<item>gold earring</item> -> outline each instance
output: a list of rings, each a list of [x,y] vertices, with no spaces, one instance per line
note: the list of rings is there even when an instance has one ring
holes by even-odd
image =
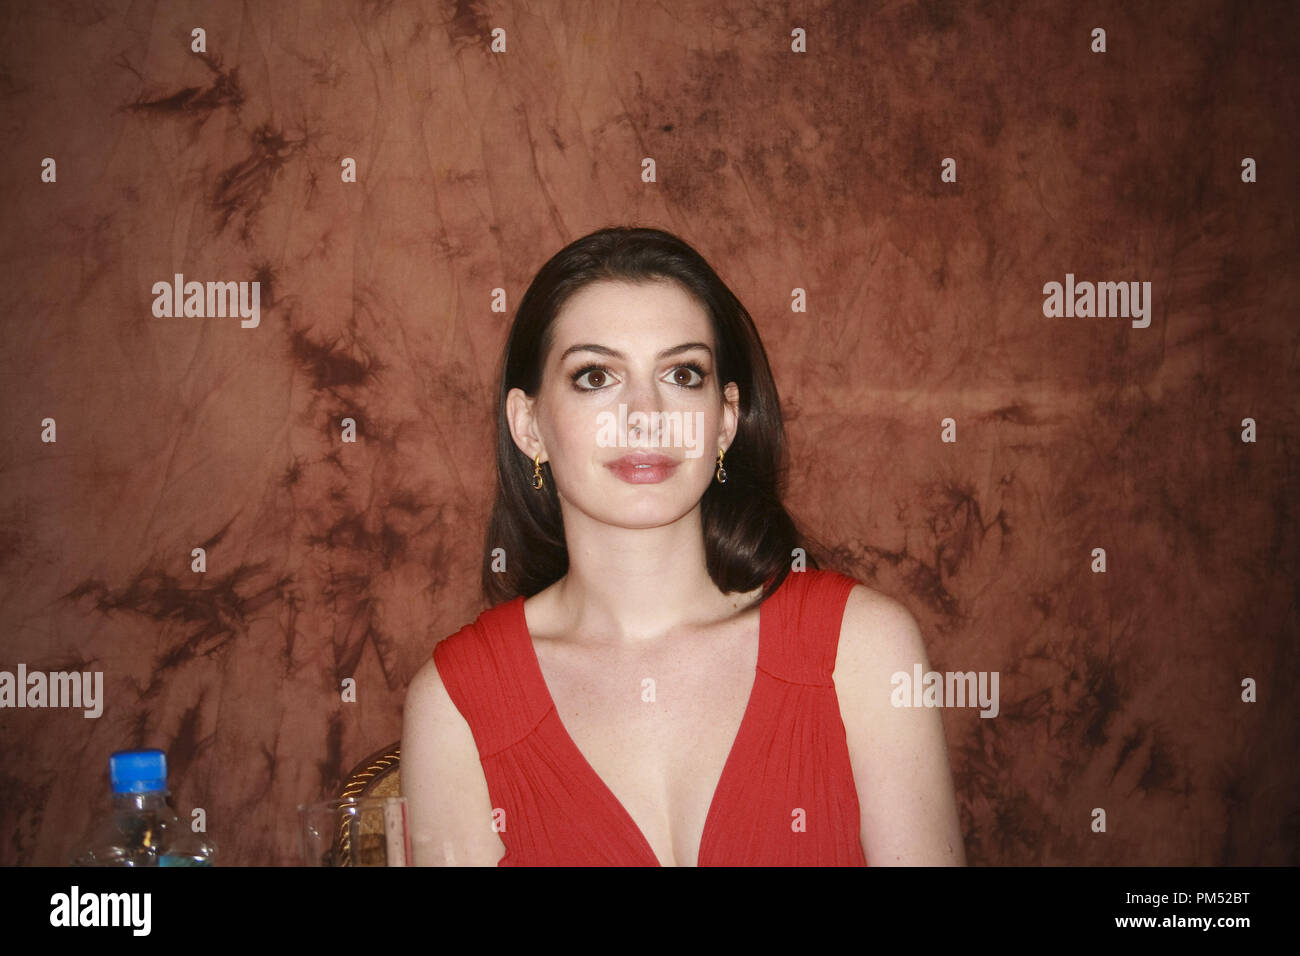
[[[540,451],[534,459],[535,468],[532,480],[532,484],[534,488],[539,490],[545,485],[540,466]]]
[[[723,462],[724,452],[720,447],[719,450],[717,460],[717,469],[715,475],[716,480],[720,483],[726,484],[726,472],[723,466]]]

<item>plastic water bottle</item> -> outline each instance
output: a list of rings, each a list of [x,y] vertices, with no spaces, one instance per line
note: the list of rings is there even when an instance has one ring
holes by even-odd
[[[181,822],[167,801],[165,753],[161,750],[118,751],[110,756],[109,766],[113,795],[113,809],[111,817],[100,822],[71,858],[72,866],[209,866],[215,862],[216,848],[210,841]]]

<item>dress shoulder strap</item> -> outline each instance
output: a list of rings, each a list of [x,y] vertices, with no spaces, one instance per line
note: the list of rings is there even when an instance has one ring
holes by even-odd
[[[837,571],[811,569],[791,571],[774,594],[761,607],[762,625],[768,652],[762,666],[774,676],[792,683],[833,686],[833,674],[840,630],[849,593],[858,581]]]
[[[523,738],[534,729],[545,715],[547,703],[539,696],[523,653],[528,636],[524,628],[523,597],[519,596],[482,612],[475,621],[440,641],[435,647],[432,654],[447,692],[472,730],[481,757],[491,756]]]

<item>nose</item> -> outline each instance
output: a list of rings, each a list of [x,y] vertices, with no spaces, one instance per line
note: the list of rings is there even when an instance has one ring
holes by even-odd
[[[661,427],[662,398],[653,383],[646,383],[636,380],[624,393],[624,400],[627,405],[629,435],[636,434],[648,441],[658,441]]]

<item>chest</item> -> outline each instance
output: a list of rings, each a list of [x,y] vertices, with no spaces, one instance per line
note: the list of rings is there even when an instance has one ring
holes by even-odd
[[[544,640],[534,642],[541,671],[568,736],[604,786],[616,797],[663,865],[695,865],[708,813],[751,696],[758,656],[758,623],[756,614],[716,633],[696,635],[641,649],[610,649]]]

